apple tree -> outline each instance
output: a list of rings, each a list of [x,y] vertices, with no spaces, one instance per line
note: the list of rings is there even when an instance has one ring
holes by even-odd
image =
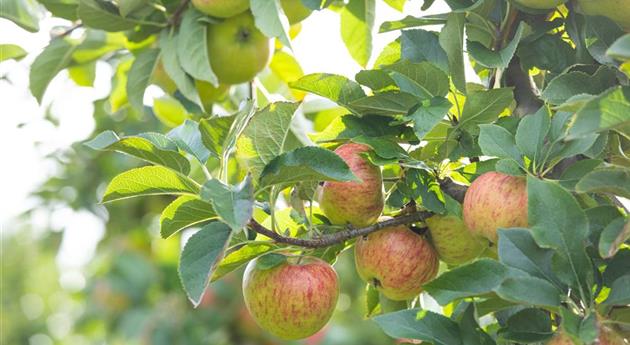
[[[281,338],[298,339],[313,335],[327,323],[336,306],[340,280],[333,266],[340,252],[354,251],[357,271],[366,284],[366,315],[392,337],[439,345],[490,344],[627,344],[630,332],[630,225],[624,199],[630,197],[630,15],[629,0],[444,0],[450,11],[381,23],[378,32],[398,32],[399,36],[371,59],[375,20],[375,0],[324,1],[314,0],[136,0],[116,1],[94,0],[2,0],[2,15],[28,30],[37,31],[40,8],[71,22],[66,28],[55,28],[50,43],[31,65],[30,90],[40,101],[50,81],[63,69],[80,85],[92,85],[96,62],[108,62],[114,69],[106,110],[116,117],[155,117],[165,125],[164,133],[138,131],[134,133],[103,132],[84,144],[93,149],[124,153],[145,162],[109,180],[101,201],[107,204],[134,197],[173,196],[158,221],[163,239],[180,238],[185,229],[196,229],[182,247],[178,272],[184,291],[193,305],[199,305],[209,284],[244,266],[243,298],[257,324]],[[323,73],[304,75],[290,48],[302,19],[332,10],[341,18],[341,36],[350,55],[365,68],[352,78]],[[384,0],[391,7],[420,6],[423,11],[437,5],[432,1]],[[21,57],[20,47],[3,45],[3,59]],[[146,103],[146,88],[160,87],[165,94]],[[322,97],[336,105],[315,107]],[[469,65],[477,76],[472,82],[466,70]]]

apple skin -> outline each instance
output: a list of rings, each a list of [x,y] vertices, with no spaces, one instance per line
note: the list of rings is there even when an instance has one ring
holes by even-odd
[[[595,15],[606,16],[615,22],[625,30],[630,32],[630,0],[578,0],[579,7],[585,15]]]
[[[264,329],[281,338],[289,340],[306,338],[315,334],[324,327],[332,315],[336,305],[339,293],[339,286],[337,274],[332,266],[320,259],[312,257],[302,257],[299,263],[292,257],[287,257],[287,261],[270,269],[263,270],[256,264],[257,260],[250,261],[244,273],[243,292],[245,303],[254,320]]]
[[[384,204],[382,175],[380,167],[374,165],[361,155],[371,150],[369,146],[355,143],[347,143],[338,147],[335,151],[346,163],[354,174],[362,181],[358,182],[343,182],[327,181],[318,189],[318,199],[320,207],[328,219],[334,224],[343,225],[350,224],[355,227],[363,227],[371,225],[377,221],[383,210]]]
[[[226,96],[229,90],[229,85],[224,84],[220,84],[216,87],[210,83],[205,81],[199,80],[195,80],[195,85],[201,100],[203,106],[206,111],[209,112],[211,111],[213,103],[222,99]]]
[[[256,28],[252,14],[248,11],[233,17],[225,19],[223,22],[209,25],[207,38],[209,59],[213,70],[222,84],[238,84],[251,80],[269,64],[271,56],[271,40],[265,36]]]
[[[525,7],[535,9],[552,9],[566,2],[568,0],[515,0],[516,3]]]
[[[450,215],[446,216],[438,215],[427,218],[425,222],[429,229],[431,242],[438,253],[440,260],[450,265],[460,265],[478,257],[485,251],[488,246],[488,241],[477,236],[472,235],[467,229],[464,223],[460,218]]]
[[[164,67],[162,60],[160,59],[156,65],[151,76],[151,83],[156,85],[162,89],[165,93],[170,94],[174,94],[177,89],[175,82],[169,77]]]
[[[483,236],[495,243],[497,242],[497,228],[528,227],[528,217],[527,188],[525,179],[496,172],[487,172],[478,177],[470,186],[466,193],[463,204],[463,219],[471,234]]]
[[[281,6],[291,25],[298,23],[307,18],[312,12],[312,10],[304,5],[301,0],[280,0]]]
[[[205,14],[215,17],[222,18],[226,18],[234,16],[243,12],[249,9],[249,0],[192,0],[192,4],[196,9]]]
[[[402,301],[411,299],[419,295],[422,290],[422,285],[435,277],[437,273],[439,264],[438,254],[426,239],[410,230],[406,225],[385,228],[358,239],[355,246],[355,262],[358,274],[365,281],[372,284],[386,297],[395,301]]]

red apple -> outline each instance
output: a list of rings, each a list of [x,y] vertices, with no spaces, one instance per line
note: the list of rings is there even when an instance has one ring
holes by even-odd
[[[355,246],[355,261],[358,273],[363,280],[374,285],[383,295],[392,300],[399,301],[411,299],[417,296],[422,290],[422,285],[434,278],[437,273],[439,264],[438,255],[436,251],[426,239],[410,230],[407,226],[401,225],[393,227],[389,227],[358,239]]]
[[[260,326],[276,336],[285,339],[302,339],[313,335],[323,328],[330,318],[336,306],[339,290],[338,277],[332,266],[322,260],[312,257],[287,257],[286,261],[274,267],[266,269],[257,264],[258,260],[252,260],[248,265],[244,274],[243,289],[245,303],[251,315]]]
[[[463,204],[463,218],[468,229],[475,235],[480,235],[495,243],[497,242],[497,228],[528,227],[528,219],[527,188],[525,179],[496,172],[489,172],[481,175],[471,184],[466,193]]]

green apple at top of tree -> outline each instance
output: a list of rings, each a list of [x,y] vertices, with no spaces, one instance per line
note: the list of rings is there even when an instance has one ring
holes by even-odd
[[[222,23],[208,25],[208,51],[211,67],[221,83],[228,84],[237,84],[249,81],[267,66],[271,57],[271,40],[265,36],[256,28],[252,14],[248,10],[236,16],[225,19]]]
[[[429,229],[430,239],[441,260],[450,265],[460,265],[478,257],[485,251],[488,246],[488,241],[478,236],[473,235],[466,227],[462,219],[451,215],[443,216],[438,214],[427,219],[425,222]]]
[[[370,225],[376,222],[383,211],[384,205],[382,173],[379,167],[374,165],[366,158],[362,156],[371,150],[370,146],[354,143],[347,143],[338,147],[335,151],[346,163],[352,171],[361,181],[357,182],[341,182],[327,181],[318,189],[318,201],[321,209],[328,219],[334,224],[343,225],[350,224],[356,227],[362,227]]]
[[[630,0],[578,0],[579,8],[587,15],[598,15],[607,17],[614,21],[626,31],[630,31]]]
[[[258,263],[258,259],[250,261],[244,273],[243,292],[245,303],[252,316],[259,325],[273,334],[284,339],[300,339],[308,337],[318,332],[329,320],[336,306],[339,292],[339,287],[337,274],[332,266],[320,259],[312,257],[286,257],[286,261],[270,268],[262,267]]]
[[[439,266],[438,256],[435,250],[427,240],[404,225],[389,227],[358,239],[355,246],[355,262],[358,273],[363,280],[375,286],[383,295],[392,300],[399,301],[411,299],[419,295],[422,290],[422,285],[435,277]]]
[[[526,180],[522,177],[512,176],[497,172],[487,172],[476,178],[466,192],[463,204],[463,216],[466,226],[473,235],[480,235],[495,243],[497,242],[497,228],[528,227],[528,204]]]
[[[249,9],[249,0],[192,0],[193,6],[201,12],[214,17],[225,18],[231,17],[241,13]]]
[[[566,2],[568,0],[513,0],[517,3],[525,7],[531,8],[534,9],[552,9]]]

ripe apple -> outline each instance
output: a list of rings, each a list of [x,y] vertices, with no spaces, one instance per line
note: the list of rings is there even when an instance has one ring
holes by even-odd
[[[271,55],[271,40],[265,36],[256,28],[252,14],[248,11],[227,19],[220,23],[209,25],[207,38],[209,58],[212,69],[222,84],[238,84],[251,80],[266,67],[270,60]]]
[[[535,9],[552,9],[566,2],[568,0],[515,0],[515,2],[525,7]]]
[[[438,253],[440,260],[450,265],[460,265],[478,257],[485,251],[488,246],[488,241],[478,236],[474,236],[467,229],[464,223],[460,218],[450,215],[448,216],[436,215],[427,219],[425,222],[429,229],[431,242]]]
[[[304,5],[301,0],[281,0],[281,5],[285,14],[287,17],[291,25],[295,24],[300,22],[306,18],[311,14],[312,10]]]
[[[346,163],[354,174],[362,181],[358,182],[341,182],[327,181],[318,189],[318,199],[320,207],[328,219],[334,224],[344,225],[348,223],[356,227],[362,227],[370,225],[376,222],[381,214],[384,206],[382,174],[380,169],[361,155],[370,151],[370,147],[362,144],[352,143],[347,143],[338,147],[335,151]]]
[[[400,225],[383,229],[358,239],[355,246],[355,263],[359,276],[365,281],[373,285],[387,298],[397,301],[409,300],[417,296],[422,290],[422,285],[434,278],[437,273],[439,264],[438,254],[428,241],[405,226]]]
[[[625,30],[630,32],[630,0],[578,0],[579,8],[587,15],[595,15],[606,16],[615,22]]]
[[[337,273],[329,264],[317,258],[311,257],[287,257],[286,261],[274,267],[266,269],[257,264],[257,260],[252,260],[245,269],[243,284],[243,292],[245,303],[252,316],[260,326],[278,337],[285,339],[300,339],[308,337],[318,332],[329,320],[336,306],[339,290]]]
[[[497,242],[497,228],[527,227],[528,221],[527,187],[525,179],[496,172],[487,172],[478,177],[470,186],[466,193],[463,204],[463,216],[466,226],[473,235],[480,235],[495,243]]]
[[[229,90],[229,85],[224,84],[220,84],[216,87],[208,82],[199,80],[195,80],[195,85],[203,106],[206,111],[210,112],[212,108],[212,104],[224,98],[227,94]]]
[[[214,17],[225,18],[231,17],[241,13],[249,9],[249,0],[192,0],[192,3],[195,8],[203,13]]]

